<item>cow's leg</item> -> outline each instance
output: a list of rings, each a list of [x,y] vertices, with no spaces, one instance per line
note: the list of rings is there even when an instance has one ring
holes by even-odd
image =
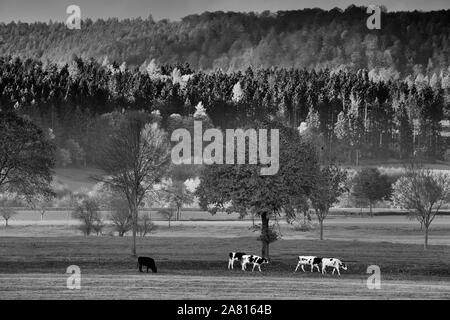
[[[241,262],[243,263],[241,265],[242,271],[245,271],[246,270],[245,266],[245,262]]]
[[[340,276],[340,274],[339,267],[336,268],[338,269],[336,269],[339,276]]]
[[[304,268],[304,265],[302,263],[301,267],[303,272],[306,272]]]
[[[228,264],[228,269],[232,269],[232,262],[230,257]]]
[[[297,272],[298,269],[300,265],[300,262],[298,262],[298,263],[294,272],[294,273]]]
[[[253,265],[252,272],[253,272],[256,265],[254,262]]]
[[[336,268],[333,268],[332,275],[334,275]]]
[[[313,272],[314,268],[314,264],[311,264],[311,272]]]
[[[326,267],[324,264],[322,267],[322,274],[325,274],[326,272]]]
[[[261,270],[261,266],[259,265],[258,264],[259,272],[263,272]]]

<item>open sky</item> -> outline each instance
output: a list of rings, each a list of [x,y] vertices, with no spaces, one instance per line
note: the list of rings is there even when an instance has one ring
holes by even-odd
[[[67,20],[66,8],[73,3],[80,6],[83,19],[88,18],[94,19],[101,18],[116,17],[120,19],[138,17],[146,18],[151,14],[156,21],[165,18],[176,20],[189,14],[200,13],[207,11],[251,11],[260,12],[266,10],[276,11],[318,7],[325,9],[330,9],[337,6],[344,9],[349,5],[353,3],[357,5],[382,4],[386,6],[389,11],[407,11],[420,10],[427,11],[445,9],[450,9],[450,0],[445,0],[0,0],[0,22],[20,21],[25,22],[43,21],[47,23],[50,19],[54,21],[63,21]]]

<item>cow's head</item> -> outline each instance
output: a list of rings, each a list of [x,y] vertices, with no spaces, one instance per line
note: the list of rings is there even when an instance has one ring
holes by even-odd
[[[347,270],[347,265],[346,264],[341,262],[340,266],[343,270]]]

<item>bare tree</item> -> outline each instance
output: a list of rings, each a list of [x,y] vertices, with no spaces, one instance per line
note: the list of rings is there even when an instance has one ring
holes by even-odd
[[[171,225],[171,221],[173,218],[175,214],[175,209],[172,207],[167,207],[169,208],[164,208],[158,211],[159,213],[165,217],[168,221],[168,226],[170,229]]]
[[[6,207],[2,207],[1,209],[0,207],[0,214],[3,218],[5,221],[5,227],[8,227],[8,222],[11,217],[16,214],[17,214],[17,212],[11,208]]]
[[[39,211],[41,219],[41,221],[44,220],[44,216],[48,208],[51,207],[52,203],[53,195],[47,195],[37,194],[30,198],[29,202],[32,209],[37,210]]]
[[[146,235],[150,233],[156,229],[156,225],[151,221],[151,219],[148,214],[142,214],[138,219],[137,227],[137,231],[141,237],[145,237]]]
[[[313,189],[310,197],[312,206],[316,213],[320,226],[320,240],[323,240],[323,223],[329,212],[332,205],[338,201],[338,198],[346,189],[347,172],[332,164],[321,169],[319,176]]]
[[[118,198],[114,198],[116,199],[112,199],[110,204],[112,212],[109,216],[113,224],[115,229],[120,237],[123,237],[125,233],[132,229],[132,219],[128,205],[127,199]]]
[[[97,201],[93,198],[89,198],[87,197],[79,203],[76,206],[72,214],[73,217],[81,222],[80,229],[86,236],[90,235],[92,231],[96,232],[97,234],[101,231],[102,225],[101,218],[99,212],[99,207]]]
[[[13,208],[21,203],[17,200],[17,194],[13,193],[7,193],[9,192],[1,194],[0,195],[0,215],[5,221],[5,227],[8,227],[8,223],[10,218],[15,215],[18,213],[13,209]]]
[[[160,198],[164,201],[168,203],[170,207],[176,209],[176,217],[175,215],[177,221],[181,219],[181,209],[186,205],[192,204],[194,201],[194,196],[193,192],[189,191],[188,189],[182,180],[172,180],[170,184],[166,184],[160,192]]]
[[[147,194],[151,192],[153,186],[165,173],[169,163],[170,157],[170,150],[168,140],[165,133],[159,127],[157,123],[149,123],[151,119],[149,114],[138,112],[131,112],[124,115],[123,119],[119,122],[118,127],[111,136],[103,151],[103,155],[99,165],[106,173],[108,177],[101,179],[114,190],[122,194],[127,200],[132,218],[132,227],[133,237],[132,254],[136,257],[136,236],[138,220],[138,210]]]
[[[421,167],[414,164],[412,164],[406,168],[406,174],[398,180],[393,187],[393,200],[395,204],[406,209],[413,210],[409,213],[419,221],[424,231],[424,249],[428,249],[428,244],[429,228],[435,217],[439,212],[442,206],[446,201],[450,201],[450,178],[447,174],[435,172]]]

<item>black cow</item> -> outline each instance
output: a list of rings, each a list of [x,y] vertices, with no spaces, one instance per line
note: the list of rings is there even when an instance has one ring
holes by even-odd
[[[319,257],[314,257],[313,262],[312,260],[312,265],[311,272],[313,271],[314,267],[316,267],[319,273],[320,271],[320,266],[321,268],[323,258]]]
[[[142,270],[142,266],[145,266],[147,269],[147,274],[150,267],[153,273],[157,273],[157,268],[154,259],[153,259],[149,257],[138,257],[138,262],[137,260],[138,267],[140,272],[144,272]]]

